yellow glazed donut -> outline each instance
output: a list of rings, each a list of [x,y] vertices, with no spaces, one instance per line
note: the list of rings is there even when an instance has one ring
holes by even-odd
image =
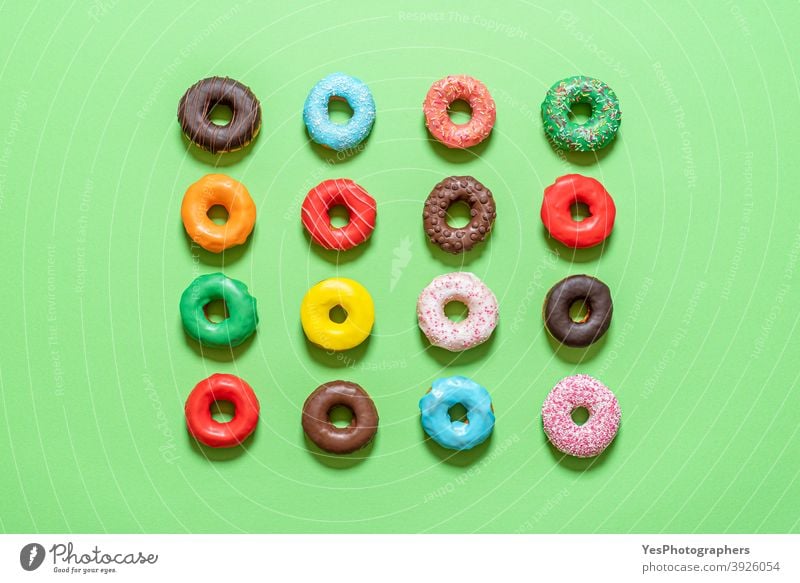
[[[256,218],[256,207],[245,186],[229,176],[222,174],[208,174],[188,188],[183,199],[181,210],[182,219],[187,233],[195,242],[205,249],[214,253],[219,253],[228,248],[244,243],[252,231]],[[229,215],[227,222],[222,225],[215,224],[208,216],[209,209],[216,205],[224,207]]]
[[[307,338],[313,343],[327,350],[342,351],[358,346],[369,336],[374,323],[374,306],[372,298],[366,289],[356,281],[345,278],[331,278],[319,282],[308,290],[301,304],[301,323]],[[347,313],[346,319],[340,323],[332,321],[330,311],[338,305]]]

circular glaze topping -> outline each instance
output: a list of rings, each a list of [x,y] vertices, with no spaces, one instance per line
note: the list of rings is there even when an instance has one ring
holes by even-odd
[[[491,231],[496,215],[495,201],[490,190],[472,176],[451,176],[443,180],[436,185],[426,200],[423,212],[423,226],[430,241],[446,252],[456,254],[471,250],[474,245],[484,240]],[[447,223],[447,211],[455,202],[464,202],[470,206],[470,221],[465,227],[456,228]]]
[[[577,151],[593,151],[603,148],[613,140],[621,123],[621,114],[617,97],[613,90],[600,80],[585,76],[573,76],[557,82],[549,89],[541,106],[545,132],[553,141],[556,146],[562,149]],[[588,104],[592,111],[590,118],[582,124],[573,121],[569,118],[572,107],[579,103]]]
[[[214,347],[238,346],[254,333],[258,322],[256,299],[248,293],[247,286],[240,281],[226,277],[220,272],[197,277],[182,294],[180,301],[180,313],[185,333],[205,346]],[[217,323],[209,321],[204,310],[208,304],[216,300],[224,301],[229,317]]]
[[[303,113],[304,121],[311,139],[316,143],[337,151],[344,151],[358,146],[370,133],[376,116],[376,107],[371,93],[367,85],[357,78],[341,73],[333,73],[320,81],[313,87],[306,100]],[[346,124],[338,124],[329,119],[329,102],[333,99],[345,100],[353,111],[353,115]]]
[[[350,179],[335,179],[322,182],[309,191],[302,205],[301,212],[302,223],[316,243],[327,249],[343,251],[348,250],[366,241],[374,231],[376,219],[376,202],[363,188]],[[349,222],[344,227],[333,227],[329,214],[333,206],[342,205],[348,210]]]
[[[592,178],[576,174],[570,174],[557,178],[555,183],[545,188],[541,211],[541,219],[551,236],[566,246],[573,248],[585,248],[594,246],[604,241],[611,233],[615,222],[616,210],[613,199],[600,182]],[[579,203],[588,205],[590,216],[580,221],[573,220],[571,206]]]
[[[542,409],[542,418],[544,430],[552,444],[563,453],[582,458],[598,456],[612,442],[617,433],[621,418],[621,413],[618,401],[613,392],[598,380],[588,375],[581,374],[564,378],[551,390],[544,402]],[[588,420],[582,425],[576,424],[571,415],[578,408],[585,408],[589,414]]]
[[[477,145],[489,136],[496,120],[496,106],[486,86],[478,80],[466,75],[451,75],[437,81],[430,88],[423,104],[426,126],[435,139],[450,148],[464,149]],[[470,106],[472,112],[470,121],[464,124],[456,124],[449,118],[448,109],[453,102],[458,100],[466,101]]]
[[[555,339],[569,347],[585,347],[597,341],[607,330],[611,321],[613,306],[609,288],[602,281],[587,275],[575,275],[563,279],[551,288],[546,297],[544,308],[544,317],[546,328]],[[583,301],[587,314],[583,321],[577,322],[570,317],[570,308],[576,301]]]
[[[250,385],[240,378],[229,374],[214,374],[196,385],[187,399],[185,406],[185,414],[188,430],[192,436],[202,443],[210,447],[232,447],[240,444],[255,430],[259,416],[260,405]],[[211,406],[218,401],[230,402],[234,408],[233,418],[227,422],[218,422],[211,416]]]
[[[468,450],[484,442],[492,433],[495,421],[490,395],[485,388],[469,378],[460,375],[435,380],[430,391],[423,396],[419,403],[422,424],[425,431],[433,440],[443,447],[456,450]],[[462,405],[467,411],[466,421],[452,421],[449,412],[450,408],[458,404]]]
[[[178,111],[178,118],[183,131],[190,140],[199,147],[213,153],[221,153],[235,151],[245,147],[255,138],[261,128],[261,110],[259,101],[248,87],[238,81],[225,77],[211,77],[198,82],[188,89],[180,101]],[[210,113],[218,104],[231,108],[232,117],[229,123],[225,125],[216,124],[211,120]]]
[[[368,291],[356,281],[346,278],[329,278],[318,283],[308,290],[301,304],[301,324],[308,339],[313,343],[327,350],[341,351],[353,348],[368,338],[374,323],[374,304]],[[347,314],[346,319],[341,323],[333,321],[330,316],[330,311],[339,305]]]
[[[338,380],[325,383],[312,392],[304,403],[302,414],[302,425],[307,437],[322,450],[336,454],[347,454],[363,448],[372,440],[377,431],[379,419],[377,410],[372,399],[364,389],[355,383]],[[338,406],[346,407],[353,413],[350,425],[341,428],[334,425],[330,419],[331,410]]]
[[[417,306],[418,321],[420,328],[432,345],[444,348],[451,351],[463,351],[483,343],[489,338],[497,325],[499,311],[496,297],[490,289],[474,274],[467,272],[455,272],[436,277],[420,294]],[[460,322],[455,322],[448,317],[444,310],[446,305],[454,300],[463,303],[468,309],[468,316]]]
[[[245,243],[255,224],[256,216],[256,207],[245,186],[232,178],[223,174],[208,174],[190,186],[185,193],[181,208],[181,216],[187,233],[198,245],[211,252],[218,253],[231,247]],[[228,220],[221,225],[215,223],[208,217],[208,210],[217,205],[224,207],[228,213]]]

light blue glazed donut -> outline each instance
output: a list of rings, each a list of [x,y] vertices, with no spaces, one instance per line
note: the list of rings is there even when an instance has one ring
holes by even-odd
[[[324,78],[313,87],[306,100],[303,113],[303,117],[309,134],[314,142],[338,151],[354,148],[364,140],[370,132],[376,116],[375,102],[367,85],[360,80],[342,73],[334,73]],[[330,99],[344,99],[354,112],[347,124],[337,124],[330,119],[328,108]]]
[[[469,378],[460,375],[435,380],[430,391],[423,396],[419,403],[423,428],[432,439],[445,448],[457,450],[468,450],[485,441],[493,430],[495,419],[492,409],[491,398],[487,390]],[[451,421],[448,410],[456,404],[461,404],[467,411],[467,422]]]

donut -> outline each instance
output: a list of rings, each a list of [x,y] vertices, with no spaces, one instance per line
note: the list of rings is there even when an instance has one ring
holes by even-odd
[[[432,345],[454,352],[466,350],[481,344],[490,337],[497,324],[498,318],[498,305],[495,295],[477,276],[468,272],[454,272],[436,277],[420,294],[417,305],[417,311],[419,326]],[[452,301],[457,301],[466,305],[469,314],[462,321],[454,322],[444,313],[445,306]]]
[[[585,76],[573,76],[557,82],[549,89],[541,106],[545,132],[559,149],[577,151],[594,151],[603,148],[613,140],[621,123],[621,114],[617,97],[613,90],[600,80]],[[590,118],[582,124],[570,120],[569,115],[573,107],[578,103],[590,105],[592,112]]]
[[[229,374],[214,374],[198,383],[191,392],[185,403],[185,417],[189,433],[200,442],[213,448],[225,448],[239,445],[255,430],[259,416],[260,406],[255,394],[249,384],[239,377]],[[219,422],[213,419],[210,408],[214,403],[221,401],[230,402],[234,408],[233,418],[227,422]]]
[[[374,305],[371,296],[363,286],[354,280],[345,278],[329,278],[318,283],[309,289],[302,301],[301,308],[301,323],[305,334],[312,343],[327,350],[340,351],[347,350],[359,345],[369,336],[374,323]],[[346,319],[340,323],[333,321],[330,315],[331,310],[338,306],[346,312]]]
[[[256,207],[245,186],[227,175],[221,174],[209,174],[192,184],[185,193],[181,207],[181,215],[186,233],[199,245],[210,252],[217,253],[234,246],[243,244],[251,233],[256,219]],[[224,225],[215,224],[207,215],[212,206],[223,206],[229,215]]]
[[[308,396],[302,410],[302,426],[305,433],[311,441],[321,449],[330,453],[339,454],[351,453],[366,446],[376,434],[378,426],[378,413],[373,401],[367,392],[356,383],[339,380],[323,383]],[[347,407],[352,413],[351,425],[339,428],[330,421],[330,411],[337,406]]]
[[[455,254],[471,250],[474,245],[484,240],[491,231],[496,215],[495,201],[490,190],[472,176],[451,176],[438,183],[431,192],[425,202],[423,213],[423,227],[431,243],[437,245],[444,251]],[[459,228],[451,226],[447,221],[447,211],[451,205],[459,201],[470,205],[471,220],[466,226]]]
[[[607,330],[612,319],[613,306],[609,287],[598,279],[587,275],[574,275],[561,280],[548,291],[544,306],[544,319],[547,330],[560,343],[572,347],[586,347],[597,341]],[[570,308],[576,301],[583,301],[587,314],[583,320],[576,322],[570,317]]]
[[[602,242],[610,235],[614,225],[616,209],[612,198],[600,182],[592,178],[576,174],[569,174],[557,178],[555,183],[545,188],[541,211],[541,219],[551,236],[566,246],[573,248],[585,248],[594,246]],[[571,206],[579,203],[588,205],[590,216],[580,221],[573,220]]]
[[[423,396],[419,403],[422,425],[427,435],[444,448],[456,450],[468,450],[484,442],[492,433],[495,421],[490,394],[484,387],[464,376],[453,376],[435,380],[432,384],[432,388]],[[467,410],[466,421],[452,421],[449,414],[449,409],[458,404],[462,405]]]
[[[226,277],[221,272],[198,276],[184,291],[180,300],[180,313],[185,332],[193,339],[208,347],[234,347],[240,345],[255,332],[258,321],[256,299],[249,294],[246,285],[240,281]],[[207,317],[205,311],[207,304],[217,300],[224,301],[228,317],[220,322],[211,322]]]
[[[597,379],[584,374],[567,377],[558,382],[545,399],[542,409],[543,428],[549,440],[559,451],[572,456],[584,458],[597,456],[611,443],[618,431],[621,415],[619,404],[613,392]],[[584,424],[578,426],[572,418],[572,413],[579,408],[585,408],[590,416]]]
[[[238,81],[225,77],[211,77],[199,81],[189,88],[180,100],[178,111],[178,117],[182,130],[189,140],[199,147],[215,154],[235,151],[246,147],[257,135],[261,126],[261,110],[259,101],[248,87]],[[216,105],[223,105],[230,108],[232,115],[230,122],[225,125],[215,124],[209,115]]]
[[[354,77],[341,73],[334,73],[325,77],[312,88],[305,102],[303,113],[303,118],[309,134],[313,141],[332,150],[341,151],[355,148],[370,134],[376,115],[376,108],[371,92],[365,83]],[[329,103],[331,99],[344,100],[354,112],[348,123],[339,124],[332,121],[329,116]]]
[[[423,104],[426,126],[433,137],[448,148],[466,149],[481,143],[491,133],[496,117],[495,103],[485,85],[478,80],[466,75],[451,75],[437,81],[430,87]],[[456,124],[449,118],[448,109],[452,103],[458,100],[466,101],[472,110],[471,118],[466,124]]]
[[[366,241],[374,231],[376,218],[376,202],[363,188],[350,179],[335,179],[322,182],[309,191],[301,207],[301,219],[312,240],[326,249],[344,251],[352,248]],[[348,210],[349,222],[341,228],[334,227],[331,223],[329,214],[332,208],[340,204]]]

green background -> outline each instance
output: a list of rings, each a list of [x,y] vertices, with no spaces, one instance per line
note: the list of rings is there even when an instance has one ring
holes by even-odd
[[[800,286],[798,75],[797,2],[555,3],[535,2],[386,3],[90,2],[4,3],[0,11],[0,230],[5,250],[0,381],[0,529],[5,531],[220,532],[797,532],[800,491],[797,296]],[[415,297],[433,277],[459,268],[477,273],[498,295],[502,319],[490,343],[457,356],[428,346],[416,325]],[[579,372],[597,376],[617,393],[623,410],[622,427],[613,445],[597,460],[565,459],[547,444],[541,427],[540,404],[559,378]],[[250,86],[263,104],[263,129],[246,151],[217,158],[187,147],[175,117],[178,100],[189,85],[209,75],[228,75]],[[537,108],[551,83],[577,73],[607,81],[620,98],[624,121],[615,143],[598,154],[559,156],[544,138]],[[247,283],[258,300],[261,323],[255,339],[234,351],[201,351],[183,335],[177,310],[180,294],[196,275],[220,270]],[[178,209],[186,187],[216,167],[246,184],[258,205],[258,223],[249,243],[220,257],[193,249],[182,228]],[[377,439],[363,454],[330,459],[307,445],[300,427],[300,406],[318,384],[338,377],[358,382],[372,394],[382,418]],[[446,257],[426,243],[421,225],[422,203],[436,181],[451,174],[472,174],[494,191],[499,216],[489,241],[465,257]],[[309,143],[300,114],[306,94],[317,80],[338,70],[368,82],[378,107],[377,122],[362,152],[343,160]],[[246,447],[228,451],[198,449],[185,432],[182,405],[193,385],[214,371],[239,374],[253,385],[262,404],[261,424]],[[425,441],[416,404],[433,379],[454,374],[471,376],[490,390],[498,417],[494,434],[486,446],[456,456]],[[574,253],[548,241],[538,216],[543,188],[570,171],[596,177],[608,188],[618,206],[616,229],[605,248]],[[299,303],[309,285],[336,274],[360,280],[375,297],[377,321],[369,343],[339,357],[309,346],[299,325]],[[299,221],[299,204],[310,186],[334,176],[354,178],[378,200],[378,227],[369,243],[340,257],[310,245]],[[467,152],[451,152],[428,139],[420,104],[434,79],[466,72],[485,82],[497,102],[497,122],[489,141]],[[610,332],[587,351],[558,349],[542,330],[541,303],[550,285],[573,272],[595,274],[610,285],[616,307]]]

